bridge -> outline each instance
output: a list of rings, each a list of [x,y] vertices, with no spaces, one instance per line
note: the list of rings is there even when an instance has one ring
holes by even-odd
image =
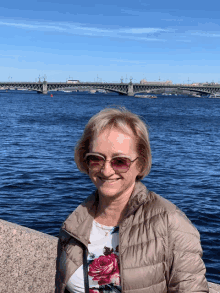
[[[127,83],[110,83],[88,82],[69,83],[63,82],[50,82],[45,81],[41,82],[0,82],[0,88],[9,89],[24,89],[29,90],[36,91],[40,93],[46,94],[50,91],[54,91],[61,90],[69,88],[74,89],[89,89],[87,88],[96,89],[100,89],[118,93],[124,95],[133,96],[138,93],[148,92],[152,92],[156,90],[162,90],[169,89],[170,91],[175,90],[187,91],[194,92],[205,95],[214,94],[220,91],[220,85],[202,85],[198,86],[190,85],[175,84],[169,85],[155,83],[147,84],[131,83],[133,82]]]

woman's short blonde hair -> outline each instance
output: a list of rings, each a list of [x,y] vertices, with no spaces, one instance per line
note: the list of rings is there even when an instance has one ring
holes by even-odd
[[[151,153],[148,130],[146,125],[142,119],[137,115],[129,111],[123,107],[118,108],[106,108],[102,110],[91,118],[85,127],[84,131],[75,148],[74,158],[77,166],[80,171],[87,174],[89,173],[88,167],[85,160],[85,155],[90,152],[89,149],[92,143],[93,139],[99,135],[103,131],[107,129],[117,128],[127,134],[129,134],[131,129],[136,139],[136,147],[139,159],[140,174],[137,176],[136,180],[140,180],[149,174],[151,168],[152,160]]]

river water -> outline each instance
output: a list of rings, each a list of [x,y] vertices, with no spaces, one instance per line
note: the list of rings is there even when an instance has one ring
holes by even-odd
[[[203,251],[203,259],[206,265],[208,281],[220,283],[220,151],[220,99],[198,98],[179,96],[160,96],[156,99],[144,99],[113,94],[66,93],[54,92],[52,97],[31,92],[10,91],[12,92],[0,92],[0,194],[0,218],[21,225],[56,236],[63,221],[78,205],[85,198],[95,189],[87,176],[79,172],[73,160],[74,147],[90,117],[108,105],[120,105],[142,116],[149,128],[153,160],[152,169],[148,177],[143,180],[147,187],[171,201],[183,210],[200,232]]]

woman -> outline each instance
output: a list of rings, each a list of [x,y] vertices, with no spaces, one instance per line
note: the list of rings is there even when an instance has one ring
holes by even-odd
[[[81,172],[88,174],[97,189],[95,193],[89,196],[64,222],[60,230],[58,246],[56,282],[56,293],[71,292],[87,292],[91,293],[106,292],[143,293],[186,292],[209,292],[205,275],[205,267],[201,258],[202,252],[199,233],[183,213],[173,204],[153,192],[147,190],[140,180],[150,173],[151,163],[151,153],[148,133],[145,123],[136,115],[124,109],[117,109],[107,108],[92,117],[86,126],[84,132],[75,149],[75,162]]]

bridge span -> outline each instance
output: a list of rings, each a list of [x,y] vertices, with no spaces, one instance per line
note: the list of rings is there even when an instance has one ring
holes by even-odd
[[[157,90],[163,90],[167,89],[174,90],[185,90],[192,92],[196,92],[200,94],[214,94],[220,91],[220,85],[202,85],[198,86],[177,84],[169,85],[158,85],[155,81],[155,84],[147,84],[131,83],[133,82],[127,83],[110,83],[88,82],[69,83],[63,82],[50,82],[45,81],[41,82],[0,82],[0,88],[9,89],[24,89],[36,91],[40,93],[46,94],[50,91],[55,91],[69,88],[74,89],[84,89],[82,88],[101,89],[118,93],[124,95],[133,96],[138,93],[147,92],[151,92]]]

